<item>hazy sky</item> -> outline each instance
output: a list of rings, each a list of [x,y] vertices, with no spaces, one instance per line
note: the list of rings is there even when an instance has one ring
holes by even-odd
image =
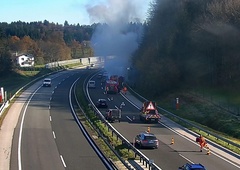
[[[64,21],[67,20],[69,24],[75,24],[79,23],[81,25],[88,25],[94,22],[100,22],[101,18],[93,17],[88,14],[94,15],[92,11],[87,10],[89,9],[94,9],[95,6],[105,6],[109,11],[114,12],[114,10],[118,10],[122,3],[130,2],[134,0],[36,0],[38,1],[32,0],[0,0],[1,4],[0,11],[0,22],[6,22],[10,23],[14,21],[21,21],[25,22],[42,21],[47,20],[55,23],[64,24]],[[144,21],[146,17],[148,7],[151,0],[135,0],[136,9],[137,9],[135,18],[139,18],[141,22]],[[121,11],[124,13],[126,11]]]

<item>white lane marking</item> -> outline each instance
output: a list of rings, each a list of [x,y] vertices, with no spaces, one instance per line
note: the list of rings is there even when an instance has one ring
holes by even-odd
[[[39,86],[32,94],[29,99],[24,109],[23,115],[21,121],[19,134],[18,145],[18,166],[19,164],[18,169],[21,170],[22,170],[21,153],[21,145],[22,137],[23,125],[26,113],[27,108],[31,100],[36,93],[42,86]]]
[[[127,115],[126,118],[130,120],[131,121],[133,120],[129,117]]]
[[[190,138],[186,136],[181,134],[181,133],[174,129],[173,129],[170,127],[161,122],[159,123],[162,125],[173,132],[184,138],[192,143],[196,145],[199,145],[194,141],[190,139]],[[240,166],[239,165],[234,163],[235,162],[232,162],[220,155],[216,153],[211,150],[211,154],[212,154],[229,163],[230,164],[231,164],[236,167],[239,168],[240,168]]]
[[[191,163],[193,164],[195,162],[192,162],[192,161],[181,154],[178,155],[182,157]]]
[[[49,103],[49,111],[51,109],[51,105]]]
[[[198,145],[198,144],[187,137],[183,135],[175,130],[169,127],[163,123],[159,120],[159,121],[158,123],[164,126],[170,130],[184,138],[193,143],[196,145]],[[230,161],[222,156],[219,155],[219,154],[212,152],[211,153],[223,160],[229,163],[238,168],[240,168],[240,167],[237,163],[236,165],[235,163]],[[140,109],[138,106],[131,101],[125,96],[121,93],[120,93],[122,96],[123,97],[128,101],[134,106],[139,109]]]
[[[54,139],[56,139],[56,136],[54,131],[52,131]]]
[[[62,155],[60,155],[60,157],[64,167],[66,168],[67,167],[64,160]]]
[[[49,118],[50,122],[52,121],[51,115]]]

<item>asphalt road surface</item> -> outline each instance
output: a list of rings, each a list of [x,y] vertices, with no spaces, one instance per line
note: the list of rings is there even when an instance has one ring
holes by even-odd
[[[69,90],[73,82],[83,74],[85,70],[70,70],[61,72],[51,76],[52,80],[52,87],[41,87],[42,82],[40,81],[34,85],[35,89],[39,88],[37,91],[33,92],[33,87],[23,93],[31,93],[30,101],[26,98],[18,99],[18,102],[26,102],[25,106],[22,109],[17,125],[14,132],[10,168],[12,170],[18,169],[19,170],[23,169],[46,170],[55,169],[59,170],[64,169],[94,169],[105,170],[106,168],[85,138],[74,119],[71,112],[69,104]]]
[[[196,142],[192,141],[185,137],[174,132],[161,123],[155,124],[150,124],[142,123],[139,119],[139,110],[134,107],[124,98],[119,94],[104,94],[104,88],[97,77],[92,78],[96,81],[96,89],[88,89],[93,102],[95,102],[100,98],[107,99],[108,101],[109,108],[114,108],[119,107],[122,102],[126,103],[122,112],[122,119],[121,123],[116,122],[112,124],[119,132],[131,142],[137,134],[143,131],[146,131],[149,126],[152,134],[153,132],[160,141],[158,149],[140,149],[148,158],[153,160],[161,169],[166,170],[172,170],[177,169],[184,164],[188,162],[195,163],[200,163],[206,166],[207,170],[236,170],[240,168],[230,163],[227,159],[223,159],[214,154],[210,155],[206,155],[206,149],[204,152],[200,152],[200,148]],[[100,109],[104,115],[106,109]],[[174,143],[175,144],[171,145],[172,137],[174,139]],[[132,118],[135,117],[135,120]],[[178,128],[177,126],[174,128]]]

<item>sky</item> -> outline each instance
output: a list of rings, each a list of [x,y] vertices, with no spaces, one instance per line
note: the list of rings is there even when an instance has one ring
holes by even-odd
[[[41,21],[47,20],[47,21],[55,23],[62,24],[66,21],[70,24],[90,25],[94,23],[103,22],[106,20],[107,15],[120,15],[130,11],[127,10],[132,10],[132,5],[128,9],[120,7],[124,4],[125,6],[129,2],[134,5],[134,12],[132,12],[130,20],[133,21],[139,20],[140,22],[144,22],[147,16],[147,11],[149,7],[150,0],[36,0],[0,0],[1,4],[0,11],[0,22],[5,22],[10,23],[16,21],[28,22]],[[108,11],[108,14],[105,14],[104,18],[99,16],[99,10]],[[120,12],[118,11],[123,10]]]

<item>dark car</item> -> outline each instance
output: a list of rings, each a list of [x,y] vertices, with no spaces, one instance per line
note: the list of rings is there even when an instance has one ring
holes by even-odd
[[[107,102],[107,100],[105,99],[98,99],[97,104],[96,102],[96,107],[101,108],[107,108],[108,107]]]
[[[158,148],[159,142],[155,135],[151,133],[144,132],[139,134],[135,137],[135,146],[141,148]]]
[[[181,167],[179,167],[179,170],[206,170],[206,168],[201,164],[192,164],[188,163],[186,164]]]

